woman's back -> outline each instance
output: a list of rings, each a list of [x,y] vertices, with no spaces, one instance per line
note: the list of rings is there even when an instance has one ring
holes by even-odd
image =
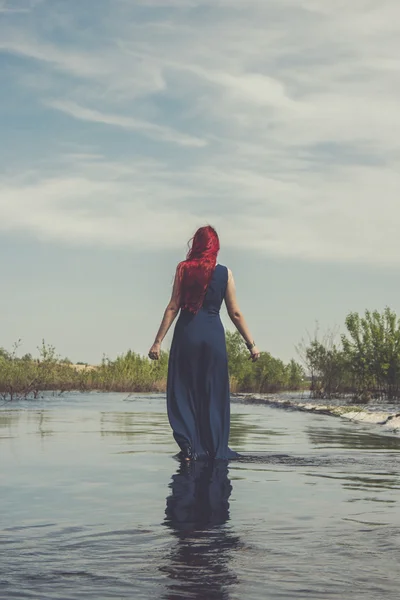
[[[228,280],[228,268],[222,265],[217,264],[208,287],[203,304],[202,309],[210,313],[219,313],[222,303],[224,299]]]

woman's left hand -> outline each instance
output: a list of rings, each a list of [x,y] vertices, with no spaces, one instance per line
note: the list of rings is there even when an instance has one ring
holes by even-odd
[[[151,348],[148,354],[148,355],[151,360],[159,360],[160,356],[161,346],[162,345],[158,343],[154,343]]]
[[[249,360],[252,360],[252,362],[256,362],[259,358],[260,356],[260,352],[257,346],[253,346],[250,351],[250,352]]]

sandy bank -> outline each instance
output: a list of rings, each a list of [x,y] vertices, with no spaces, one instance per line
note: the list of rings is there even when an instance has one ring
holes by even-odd
[[[318,403],[314,401],[307,401],[303,399],[274,396],[268,396],[260,394],[239,394],[235,396],[250,402],[264,403],[279,408],[284,408],[333,416],[343,418],[352,421],[382,426],[387,431],[400,434],[400,408],[396,411],[391,409],[379,408],[376,405],[372,407],[349,404],[338,405]]]

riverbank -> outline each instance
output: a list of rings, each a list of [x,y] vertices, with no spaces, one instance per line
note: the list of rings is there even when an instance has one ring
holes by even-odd
[[[310,398],[305,398],[303,394],[293,395],[284,394],[280,395],[274,395],[252,394],[236,394],[235,398],[242,399],[249,403],[258,403],[277,408],[281,408],[342,418],[354,422],[382,426],[385,431],[400,435],[400,415],[399,406],[387,403],[374,403],[359,405],[350,402],[346,404],[342,399],[335,402],[325,403],[319,402]]]
[[[34,358],[29,354],[19,357],[17,352],[18,345],[10,352],[0,348],[0,398],[5,401],[25,399],[37,399],[43,392],[50,391],[66,392],[75,390],[86,391],[125,392],[165,392],[167,379],[169,357],[168,352],[162,351],[159,360],[153,362],[146,356],[141,355],[130,350],[112,360],[105,357],[99,365],[90,365],[82,363],[73,363],[67,359],[60,359],[54,348],[43,342],[39,350],[39,358]],[[293,360],[286,364],[263,351],[255,365],[248,360],[249,354],[239,334],[227,331],[226,335],[231,389],[235,391],[261,391],[265,393],[277,392],[285,390],[301,390],[310,383],[305,380],[302,367]]]

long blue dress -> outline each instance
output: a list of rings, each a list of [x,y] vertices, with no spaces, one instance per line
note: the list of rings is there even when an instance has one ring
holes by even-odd
[[[228,279],[228,270],[225,266],[217,265],[207,290],[202,309],[195,315],[182,309],[176,325],[170,352],[167,388],[167,407],[169,420],[175,439],[181,450],[181,456],[196,459],[231,459],[239,456],[228,447],[230,424],[230,394],[225,334],[219,313],[225,295]]]

